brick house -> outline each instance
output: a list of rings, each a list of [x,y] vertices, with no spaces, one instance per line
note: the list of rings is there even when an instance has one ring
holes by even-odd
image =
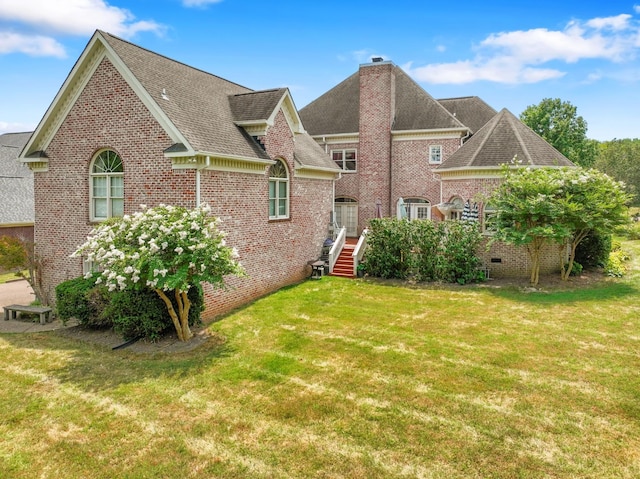
[[[358,236],[374,217],[401,215],[410,219],[454,219],[461,216],[465,202],[477,205],[480,221],[485,217],[483,201],[500,179],[501,165],[509,162],[516,156],[530,166],[571,166],[570,161],[505,109],[499,113],[476,96],[437,100],[432,97],[392,62],[374,58],[372,63],[362,64],[357,72],[299,111],[306,129],[342,170],[341,178],[336,181],[335,220],[351,236]],[[527,253],[504,245],[493,245],[491,252],[482,251],[483,260],[494,276],[524,275],[528,267]],[[559,262],[558,253],[550,251],[540,270],[544,273],[558,269]]]
[[[288,88],[254,91],[154,53],[98,30],[92,37],[20,156],[35,175],[35,240],[38,253],[45,259],[42,277],[51,304],[55,301],[53,290],[60,282],[83,274],[83,260],[69,256],[86,238],[93,226],[107,218],[137,211],[140,205],[174,204],[192,208],[205,201],[222,221],[221,229],[228,233],[227,242],[237,248],[248,277],[230,279],[228,292],[205,290],[207,308],[203,316],[207,319],[311,274],[309,262],[318,258],[327,235],[333,204],[333,185],[340,170],[305,131]]]
[[[32,133],[27,131],[19,133],[7,133],[0,135],[0,236],[11,236],[24,239],[29,242],[33,241],[34,217],[33,182],[33,173],[24,165],[18,159],[20,152],[27,142]]]

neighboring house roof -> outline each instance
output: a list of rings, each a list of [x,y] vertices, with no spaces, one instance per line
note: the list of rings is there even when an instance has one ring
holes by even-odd
[[[314,136],[340,134],[358,133],[359,128],[360,81],[358,71],[300,110],[300,116],[307,131]],[[465,125],[460,122],[413,80],[399,66],[393,65],[392,70],[395,80],[395,118],[392,127],[394,131],[454,129],[464,129]]]
[[[0,135],[0,226],[34,224],[34,197],[33,174],[26,165],[22,164],[18,159],[19,154],[31,136],[32,132],[23,133],[8,133]]]
[[[456,170],[482,168],[498,168],[502,165],[510,163],[515,157],[524,166],[575,166],[572,162],[506,109],[503,109],[498,113],[463,145],[438,167],[438,171]]]
[[[186,156],[209,155],[213,157],[269,161],[269,157],[247,131],[243,122],[258,123],[262,122],[262,133],[270,125],[279,109],[283,109],[295,135],[305,135],[287,88],[257,92],[206,72],[199,70],[150,51],[118,38],[106,32],[96,31],[38,128],[34,137],[23,154],[27,158],[35,152],[45,149],[53,134],[47,132],[55,131],[71,106],[74,93],[82,88],[90,76],[87,72],[96,68],[98,63],[106,56],[116,67],[174,141],[174,145],[167,149],[167,153]],[[314,154],[321,157],[312,160],[334,169],[335,165],[319,147]]]
[[[476,132],[481,128],[496,115],[497,111],[477,96],[468,96],[455,98],[439,99],[438,102],[443,106],[455,117],[463,124],[471,129],[472,134]]]

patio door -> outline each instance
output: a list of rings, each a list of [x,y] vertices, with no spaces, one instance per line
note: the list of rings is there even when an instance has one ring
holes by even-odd
[[[335,210],[335,220],[339,228],[345,227],[347,236],[350,237],[356,237],[358,234],[358,205],[356,201],[350,198],[336,198],[334,206]]]

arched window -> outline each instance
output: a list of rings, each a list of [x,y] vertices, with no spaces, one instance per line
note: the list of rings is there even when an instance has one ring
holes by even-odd
[[[289,181],[287,168],[282,161],[278,161],[270,167],[269,172],[269,219],[285,219],[289,217]]]
[[[124,180],[123,163],[119,155],[111,150],[101,150],[94,159],[91,165],[90,176],[91,188],[90,186],[91,206],[90,216],[92,221],[99,221],[116,216],[123,216],[124,212]]]

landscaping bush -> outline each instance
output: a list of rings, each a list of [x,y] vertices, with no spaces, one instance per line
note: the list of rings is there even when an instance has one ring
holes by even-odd
[[[56,301],[57,313],[63,322],[75,317],[82,326],[98,329],[112,327],[126,339],[141,337],[156,341],[167,329],[172,328],[173,324],[162,299],[152,290],[126,290],[109,292],[107,288],[101,285],[95,285],[96,275],[89,278],[80,277],[60,283],[56,288]],[[191,302],[189,317],[190,326],[200,322],[200,315],[204,308],[204,296],[201,288],[191,287],[188,296]]]
[[[483,279],[477,268],[480,262],[476,252],[480,242],[481,237],[477,223],[462,221],[448,221],[435,223],[430,221],[411,221],[386,218],[372,220],[364,261],[366,274],[377,277],[405,279],[413,275],[418,281],[436,281],[457,282],[462,284]]]
[[[611,251],[612,239],[611,235],[592,232],[581,241],[577,246],[574,261],[579,263],[584,267],[588,268],[597,267],[603,267],[607,262]]]
[[[629,254],[622,249],[619,242],[612,242],[612,249],[607,262],[604,267],[606,275],[614,277],[623,277],[627,270],[625,263],[630,260]]]
[[[111,320],[115,331],[122,335],[126,339],[141,337],[154,341],[159,339],[163,333],[174,327],[165,304],[155,291],[149,289],[135,290],[126,289],[121,291],[115,291],[110,294],[110,302],[103,314]],[[189,325],[199,324],[201,312],[204,308],[203,292],[201,288],[193,287],[189,290],[188,296],[191,302],[191,307],[189,313]],[[174,303],[174,307],[178,310],[174,298],[171,298]]]
[[[447,282],[456,282],[460,284],[464,284],[482,279],[479,274],[478,268],[480,260],[476,252],[481,239],[481,235],[477,222],[461,221],[448,221],[443,223],[442,230],[439,272],[436,279]]]
[[[386,218],[371,220],[370,231],[368,238],[368,248],[365,263],[366,272],[371,275],[382,278],[389,278],[406,279],[412,271],[412,234],[411,221]]]
[[[81,277],[65,281],[55,287],[57,316],[64,322],[72,318],[77,319],[81,325],[98,328],[112,325],[104,323],[104,318],[101,317],[103,300],[97,301],[97,297],[103,294],[99,291],[106,288],[100,288],[95,286],[96,275],[89,278]]]
[[[417,281],[433,281],[439,279],[441,239],[443,234],[442,228],[443,223],[435,223],[431,221],[417,221],[413,226],[414,230],[415,271]]]

